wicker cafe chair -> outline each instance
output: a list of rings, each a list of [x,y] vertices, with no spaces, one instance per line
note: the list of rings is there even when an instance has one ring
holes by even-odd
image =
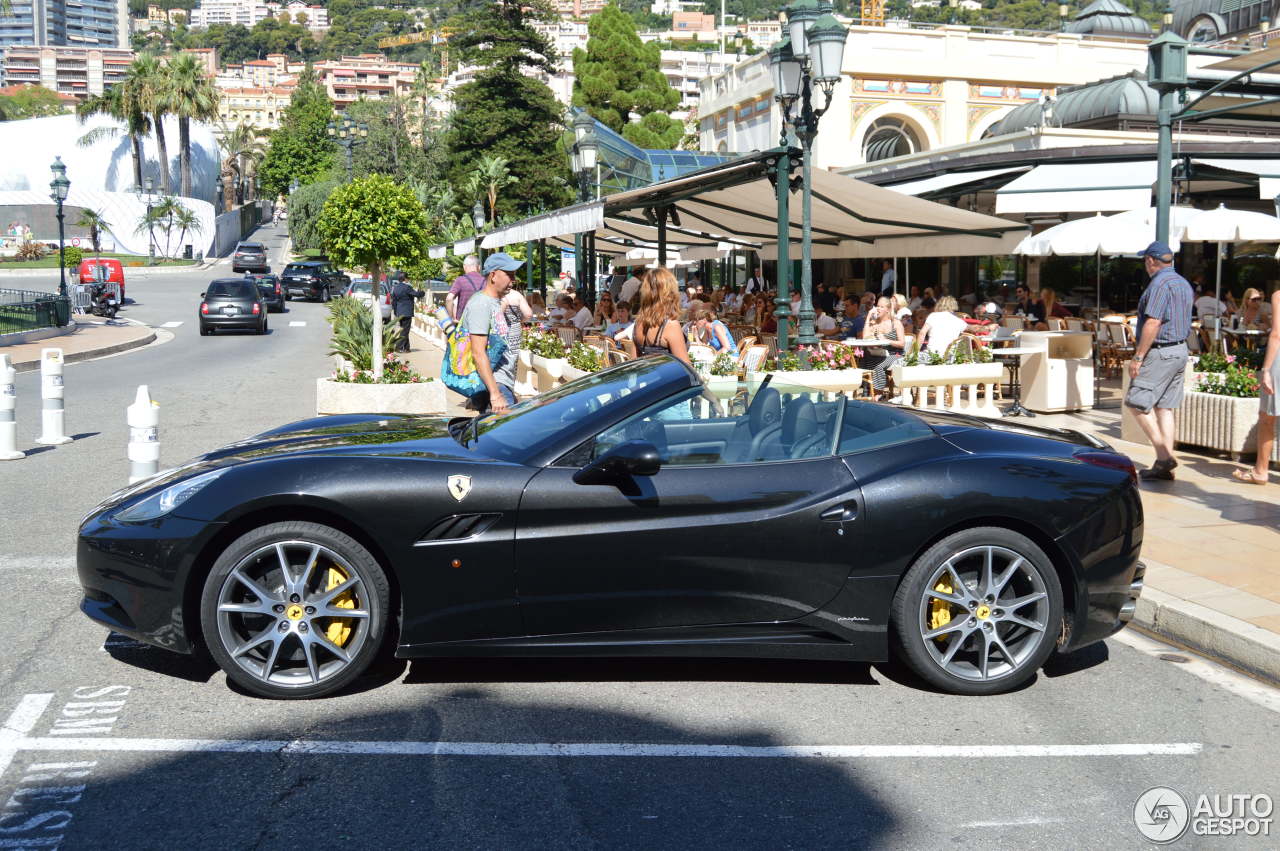
[[[625,351],[618,349],[611,349],[606,352],[607,365],[613,365],[631,360],[631,355]]]
[[[580,339],[580,332],[576,327],[570,326],[562,326],[555,329],[556,333],[564,345],[571,346]]]
[[[696,344],[689,345],[688,350],[689,356],[691,361],[710,364],[715,358],[715,352],[710,345]]]
[[[774,357],[777,353],[777,338],[776,334],[761,334],[759,337],[759,343],[765,345],[767,349],[768,357]]]
[[[769,346],[762,344],[753,344],[744,348],[740,348],[740,362],[744,370],[750,372],[759,371],[763,366],[765,361],[769,355]]]
[[[602,335],[592,334],[582,336],[582,342],[586,345],[596,348],[602,352],[608,349],[612,341],[608,338]]]
[[[744,351],[756,342],[757,337],[753,334],[749,334],[741,337],[734,333],[734,337],[738,349],[740,353]]]

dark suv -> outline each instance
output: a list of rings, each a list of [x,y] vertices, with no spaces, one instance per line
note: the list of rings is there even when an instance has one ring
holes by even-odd
[[[340,295],[346,290],[352,279],[343,274],[327,260],[311,260],[287,264],[281,275],[281,283],[288,299],[295,296],[316,299],[326,303],[334,295]]]
[[[265,246],[260,243],[246,242],[241,242],[237,246],[232,259],[233,272],[237,273],[247,271],[265,273],[269,271]]]

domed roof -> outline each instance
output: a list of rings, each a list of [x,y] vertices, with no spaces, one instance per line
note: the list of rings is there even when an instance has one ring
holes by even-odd
[[[1097,0],[1075,15],[1065,28],[1066,32],[1105,37],[1110,36],[1139,37],[1152,35],[1152,29],[1149,23],[1117,0]]]
[[[1122,76],[1081,86],[1060,89],[1052,107],[1052,118],[1047,123],[1044,118],[1045,109],[1041,102],[1035,101],[1018,106],[990,128],[988,136],[1001,135],[1047,124],[1063,127],[1077,126],[1095,119],[1119,115],[1156,116],[1159,94],[1148,86],[1144,74],[1134,71]]]

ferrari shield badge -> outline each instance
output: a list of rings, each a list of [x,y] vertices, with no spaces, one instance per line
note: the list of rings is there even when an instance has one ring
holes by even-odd
[[[464,475],[450,475],[447,481],[447,487],[451,495],[459,502],[463,500],[470,492],[472,485],[472,480],[470,476]]]

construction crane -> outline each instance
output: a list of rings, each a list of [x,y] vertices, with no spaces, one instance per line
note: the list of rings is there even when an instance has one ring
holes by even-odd
[[[437,30],[423,30],[408,34],[383,38],[378,41],[379,48],[389,48],[398,47],[421,43],[442,44],[443,48],[441,52],[441,76],[448,76],[448,40],[451,32],[444,28]]]
[[[864,25],[873,26],[884,26],[884,0],[861,0],[860,23]]]

